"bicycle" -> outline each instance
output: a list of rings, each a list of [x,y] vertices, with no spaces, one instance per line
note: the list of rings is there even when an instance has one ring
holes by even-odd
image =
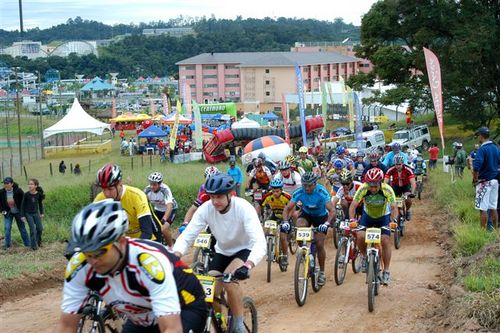
[[[361,264],[361,259],[360,252],[356,244],[356,238],[355,227],[351,228],[349,220],[341,221],[340,228],[343,232],[343,235],[336,253],[334,272],[335,281],[337,285],[341,285],[345,278],[349,261],[351,261],[352,270],[356,274],[360,272],[362,263]]]
[[[335,207],[336,211],[336,217],[335,222],[333,228],[334,232],[333,233],[333,243],[335,248],[338,249],[341,237],[342,237],[342,230],[340,227],[341,222],[345,220],[345,217],[344,212],[340,203],[339,201]]]
[[[191,266],[195,274],[203,274],[203,272],[208,273],[208,267],[211,260],[213,256],[213,251],[211,246],[214,239],[211,233],[206,231],[199,234],[195,240],[193,245],[196,249],[193,255],[193,260]]]
[[[267,283],[271,282],[271,270],[273,262],[277,262],[279,266],[281,272],[285,272],[287,269],[287,265],[283,264],[283,260],[284,256],[282,251],[281,246],[278,224],[276,220],[266,220],[264,223],[264,230],[266,239],[267,249]]]
[[[313,238],[313,234],[318,229],[310,227],[298,227],[296,230],[296,239],[299,244],[299,247],[296,256],[296,261],[294,273],[294,282],[295,300],[299,306],[304,306],[307,296],[309,277],[311,280],[311,284],[314,291],[317,292],[321,289],[321,285],[318,284],[319,266],[316,261],[316,244]],[[310,241],[311,245],[307,246]]]
[[[421,200],[421,194],[423,190],[423,187],[424,175],[422,174],[418,175],[416,175],[416,190],[418,199]]]
[[[399,249],[401,245],[401,239],[404,235],[405,230],[406,214],[406,195],[402,195],[404,196],[398,197],[396,199],[396,205],[398,209],[398,214],[396,222],[397,223],[397,227],[395,231],[394,232],[394,245],[396,249]]]
[[[112,333],[119,333],[124,322],[124,318],[116,314],[111,307],[107,306],[96,291],[91,291],[88,298],[87,302],[81,311],[82,316],[79,321],[76,333],[105,333],[107,328]]]

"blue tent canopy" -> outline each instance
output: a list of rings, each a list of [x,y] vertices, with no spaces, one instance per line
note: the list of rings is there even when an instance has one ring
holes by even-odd
[[[152,125],[141,132],[138,136],[140,138],[147,138],[160,137],[164,137],[168,135],[169,134],[165,131],[154,125]]]
[[[98,77],[95,77],[83,87],[82,86],[81,91],[95,91],[93,92],[100,91],[105,91],[114,90],[115,88],[110,84],[104,80]]]
[[[270,111],[266,113],[262,118],[268,121],[274,121],[278,119],[279,117]]]

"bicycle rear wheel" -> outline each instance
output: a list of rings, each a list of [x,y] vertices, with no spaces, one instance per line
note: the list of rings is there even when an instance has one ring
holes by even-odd
[[[283,272],[287,271],[287,266],[289,265],[285,265],[283,262],[284,256],[281,245],[280,239],[277,239],[278,244],[276,245],[279,250],[278,253],[278,264],[281,272]]]
[[[271,282],[271,272],[274,254],[273,247],[273,237],[267,237],[267,281],[268,283]]]
[[[422,182],[418,182],[417,185],[417,196],[420,201],[421,199],[421,195],[423,188],[423,184]]]
[[[353,272],[356,274],[360,272],[361,270],[362,262],[362,258],[360,254],[360,252],[356,244],[355,245],[355,241],[353,238],[354,245],[353,249],[354,253],[351,261],[352,267]]]
[[[308,270],[306,266],[306,257],[305,251],[299,250],[296,256],[296,261],[294,275],[294,284],[295,300],[299,306],[303,306],[305,303],[307,295],[308,283]]]
[[[322,287],[318,282],[319,274],[319,263],[317,258],[317,254],[315,254],[314,257],[314,261],[312,264],[310,261],[310,265],[309,270],[312,284],[312,288],[314,292],[319,292]]]
[[[399,249],[401,245],[401,238],[400,227],[398,224],[398,226],[394,232],[394,245],[396,249]]]
[[[344,281],[347,269],[348,261],[348,257],[349,255],[347,246],[349,241],[345,238],[343,238],[336,253],[335,264],[334,269],[335,281],[337,285],[341,285]],[[347,261],[346,259],[347,256]]]
[[[368,263],[368,271],[367,275],[368,289],[368,308],[369,312],[373,312],[375,303],[375,297],[376,279],[377,279],[375,271],[375,259],[374,255],[370,255]]]
[[[257,310],[255,305],[253,301],[250,297],[244,297],[243,299],[244,313],[244,323],[245,331],[251,333],[257,333],[258,331],[258,323]]]

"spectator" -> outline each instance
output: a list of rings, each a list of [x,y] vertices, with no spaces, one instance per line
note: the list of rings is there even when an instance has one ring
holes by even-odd
[[[455,168],[456,174],[459,178],[463,178],[463,172],[465,168],[466,164],[467,155],[463,147],[462,143],[457,143],[456,148],[455,146],[456,151],[455,156],[454,162],[455,160]]]
[[[77,163],[74,168],[73,173],[76,175],[81,175],[81,172],[80,165]]]
[[[475,208],[480,210],[480,221],[482,229],[487,227],[488,211],[491,217],[493,228],[496,230],[498,226],[498,215],[497,211],[498,191],[498,169],[500,161],[500,149],[489,139],[490,133],[488,127],[482,127],[477,130],[475,134],[479,139],[480,145],[473,163],[473,183],[476,188]]]
[[[120,132],[119,136],[123,141],[125,138],[125,134],[123,129],[121,129]]]
[[[437,164],[437,160],[439,155],[440,149],[439,149],[437,144],[435,143],[433,143],[431,149],[430,147],[428,151],[429,153],[429,169],[435,169]]]
[[[477,151],[479,148],[479,144],[475,144],[474,146],[474,150],[471,151],[467,158],[467,168],[472,171],[472,166],[473,160],[474,160],[477,153]]]
[[[59,165],[59,172],[64,175],[65,174],[66,166],[63,160],[62,160]]]
[[[32,250],[37,250],[41,245],[43,226],[41,220],[44,216],[43,203],[44,195],[37,179],[31,178],[28,182],[28,192],[24,193],[21,209],[21,214],[23,221],[28,223],[30,231],[30,242]]]
[[[228,169],[226,173],[233,178],[233,179],[235,183],[236,184],[234,189],[236,193],[237,196],[240,197],[240,190],[241,184],[243,180],[243,175],[241,170],[240,167],[236,166],[236,158],[233,154],[231,157],[230,155],[230,166]]]
[[[4,236],[5,234],[4,247],[6,250],[11,247],[11,232],[13,219],[15,219],[22,238],[23,242],[26,247],[30,247],[30,241],[24,222],[21,218],[20,208],[22,204],[23,196],[23,191],[19,187],[17,183],[15,183],[11,177],[7,177],[3,180],[4,188],[0,190],[0,210],[4,216]]]

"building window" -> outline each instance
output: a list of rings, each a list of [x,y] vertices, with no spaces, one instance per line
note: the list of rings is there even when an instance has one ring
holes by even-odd
[[[265,94],[266,96],[270,96],[272,94],[268,91],[266,91]]]
[[[354,67],[354,63],[349,63],[349,68],[353,68]]]
[[[240,84],[238,83],[227,83],[226,82],[225,87],[240,87]]]
[[[329,81],[329,78],[327,77],[323,77],[323,81],[325,82]]]
[[[265,82],[266,85],[269,85],[270,83],[269,79],[268,81],[267,79]]]
[[[188,79],[195,79],[195,76],[193,75],[186,75],[185,78]]]
[[[237,68],[236,65],[225,65],[225,69],[236,69]]]
[[[195,66],[193,65],[188,65],[190,66],[185,66],[184,69],[187,70],[195,70]]]
[[[329,66],[330,65],[323,65],[323,70],[328,70]]]
[[[196,97],[196,92],[194,91],[195,92],[191,92],[191,96],[194,97]]]
[[[309,79],[304,79],[304,84],[308,84],[309,83]]]
[[[319,71],[320,67],[319,65],[315,65],[313,68],[314,71]]]
[[[226,74],[225,77],[226,79],[239,78],[239,74]]]
[[[193,89],[197,87],[196,86],[195,84],[190,84],[189,87]]]
[[[205,70],[212,70],[217,69],[217,66],[215,65],[204,65],[203,68]]]
[[[345,63],[342,63],[340,67],[341,69],[345,69]]]
[[[203,79],[216,79],[217,77],[217,75],[203,75]]]
[[[203,87],[206,88],[216,88],[219,86],[216,84],[204,84]]]
[[[308,73],[309,71],[309,67],[303,67],[303,71],[304,73]]]
[[[270,69],[265,69],[265,73],[268,74],[270,73]]]
[[[216,92],[205,92],[204,91],[203,96],[210,96],[214,97],[215,96],[216,98],[217,94]]]

